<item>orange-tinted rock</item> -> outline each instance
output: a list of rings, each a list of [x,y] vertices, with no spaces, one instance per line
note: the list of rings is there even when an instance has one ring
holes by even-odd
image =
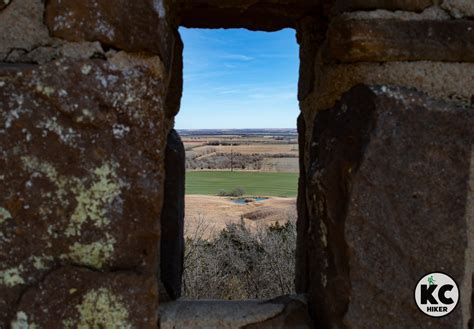
[[[310,149],[310,161],[306,171],[308,209],[311,217],[306,233],[308,237],[305,266],[301,267],[309,279],[307,286],[317,328],[409,328],[426,326],[427,316],[417,309],[413,296],[416,284],[423,275],[435,271],[444,271],[455,279],[461,289],[461,297],[456,310],[447,316],[432,320],[435,328],[465,328],[469,319],[472,290],[472,232],[474,224],[470,211],[472,204],[472,146],[474,142],[474,113],[472,109],[457,107],[445,102],[433,100],[417,91],[394,87],[373,87],[357,86],[345,94],[335,107],[317,114]]]
[[[71,264],[102,270],[131,270],[155,276],[158,265],[159,227],[164,176],[164,154],[169,123],[165,122],[163,87],[159,71],[145,63],[120,67],[101,60],[58,61],[42,66],[19,66],[0,71],[0,297],[0,326],[10,321],[21,292],[38,282],[46,272],[58,267]]]
[[[339,18],[332,21],[329,29],[326,53],[326,60],[332,61],[351,62],[419,61],[423,60],[457,62],[474,62],[474,53],[470,50],[474,49],[474,22],[467,20],[451,20],[447,21],[437,20],[411,20],[407,21],[391,19],[351,19]]]

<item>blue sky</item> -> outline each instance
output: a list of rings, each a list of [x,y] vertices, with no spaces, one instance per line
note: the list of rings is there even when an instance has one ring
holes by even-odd
[[[176,119],[176,129],[283,128],[296,128],[296,119],[299,112],[297,98],[297,84],[299,64],[298,49],[294,30],[288,29],[277,32],[253,32],[242,29],[218,30],[180,28],[180,32],[184,43],[184,85],[181,109]]]

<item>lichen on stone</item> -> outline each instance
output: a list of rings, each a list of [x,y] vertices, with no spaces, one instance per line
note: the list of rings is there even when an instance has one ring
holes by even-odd
[[[79,317],[77,321],[73,319],[67,319],[63,321],[63,328],[74,328],[83,329],[94,328],[117,329],[115,328],[131,329],[132,327],[129,321],[129,313],[122,299],[107,288],[101,288],[96,290],[92,290],[87,293],[80,304],[76,306],[79,313]]]
[[[24,168],[30,172],[34,173],[37,172],[42,174],[46,176],[49,180],[55,184],[57,189],[56,194],[58,198],[61,202],[66,203],[65,197],[67,193],[66,190],[67,180],[63,177],[59,176],[57,170],[50,163],[37,159],[36,157],[24,156],[22,160]]]
[[[36,88],[37,91],[48,97],[50,97],[54,94],[55,90],[54,88],[47,86],[37,85]]]
[[[55,259],[51,256],[32,256],[31,258],[34,268],[38,270],[43,270],[48,268],[46,264],[49,262],[51,262]]]
[[[81,69],[81,73],[85,75],[88,75],[90,72],[92,68],[90,65],[86,64],[82,66]]]
[[[0,207],[0,225],[7,221],[7,220],[12,219],[12,217],[9,211],[6,209],[2,207]]]
[[[106,239],[88,244],[83,244],[76,242],[69,248],[70,252],[61,258],[66,258],[80,264],[93,267],[99,269],[104,265],[104,263],[112,257],[114,251],[114,247],[116,240],[112,237],[106,234]]]
[[[26,313],[22,311],[18,311],[16,315],[16,319],[15,320],[11,322],[11,328],[14,329],[37,329],[38,327],[36,324],[28,322],[28,317]]]
[[[111,204],[116,197],[120,195],[121,186],[116,173],[114,165],[107,163],[97,168],[92,172],[95,177],[95,181],[90,188],[86,188],[83,184],[79,184],[73,188],[77,204],[74,212],[72,216],[68,227],[65,232],[66,236],[74,236],[79,235],[82,225],[88,220],[93,221],[95,226],[99,228],[104,228],[111,222],[106,216],[107,211],[106,206]]]
[[[74,142],[78,135],[78,133],[71,128],[65,128],[59,124],[56,117],[46,118],[45,117],[44,121],[40,122],[37,127],[45,130],[46,135],[48,131],[55,133],[60,139],[64,143],[71,146],[74,146]]]
[[[24,284],[25,282],[21,275],[22,270],[23,272],[23,268],[21,265],[18,267],[16,267],[3,270],[0,270],[0,284],[5,286],[12,287],[17,285]]]
[[[130,128],[122,124],[116,124],[112,126],[113,130],[113,133],[115,137],[115,138],[120,139],[124,138],[126,134],[130,131]]]
[[[38,159],[34,157],[24,156],[22,160],[25,169],[33,173],[38,172],[44,175],[57,186],[56,195],[58,199],[63,205],[67,205],[69,202],[66,196],[72,192],[77,203],[64,234],[69,237],[79,235],[83,224],[90,219],[97,228],[103,228],[110,224],[110,220],[106,217],[107,209],[120,194],[121,186],[116,170],[118,165],[112,162],[108,162],[92,170],[90,176],[94,182],[88,188],[85,183],[88,179],[82,180],[76,177],[68,177],[59,175],[54,166],[47,162]]]

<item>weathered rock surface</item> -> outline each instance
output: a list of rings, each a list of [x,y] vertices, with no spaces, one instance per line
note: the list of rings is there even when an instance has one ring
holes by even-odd
[[[324,19],[307,17],[299,21],[297,29],[297,40],[300,47],[300,64],[298,86],[298,100],[303,101],[313,90],[315,82],[315,65],[318,52],[324,43],[328,26],[329,23]]]
[[[165,145],[169,124],[165,119],[162,73],[152,61],[120,62],[114,64],[99,60],[78,61],[62,60],[39,66],[9,66],[4,70],[0,69],[0,294],[0,327],[10,322],[16,309],[17,300],[25,289],[38,283],[46,273],[55,268],[70,264],[105,271],[127,270],[139,272],[146,276],[155,277],[158,266],[159,224],[163,194]]]
[[[432,98],[468,105],[472,104],[471,100],[473,95],[474,75],[474,63],[454,63],[423,61],[410,62],[360,63],[329,64],[315,63],[315,83],[314,90],[300,104],[308,120],[308,127],[312,121],[312,114],[319,110],[333,107],[342,94],[356,85],[361,83],[369,85],[399,85],[422,90]]]
[[[37,0],[23,0],[19,1],[10,2],[11,5],[0,11],[0,50],[0,61],[12,63],[34,63],[43,64],[57,59],[66,58],[81,60],[79,59],[104,58],[104,52],[99,42],[89,42],[67,43],[49,36],[48,30],[43,21],[44,9],[44,5],[43,1]]]
[[[178,133],[173,129],[168,136],[166,149],[165,162],[165,170],[166,174],[165,183],[165,191],[163,207],[161,218],[160,276],[170,298],[174,300],[181,296],[181,287],[183,267],[184,247],[184,242],[185,176],[185,149]]]
[[[423,60],[457,62],[474,62],[474,55],[471,50],[474,46],[474,22],[467,20],[451,20],[447,21],[431,20],[414,20],[408,21],[385,19],[347,19],[343,17],[331,21],[328,33],[326,60],[330,61],[353,62],[417,61]]]
[[[173,40],[174,36],[167,23],[167,10],[162,0],[131,1],[123,0],[111,2],[107,0],[86,0],[82,1],[68,0],[48,0],[45,17],[47,25],[51,34],[55,37],[74,42],[87,41],[99,41],[105,46],[133,52],[148,52],[160,55],[166,67],[170,66],[173,47]]]
[[[11,322],[12,328],[144,328],[156,328],[157,319],[155,315],[157,306],[157,292],[156,281],[151,277],[146,277],[130,272],[103,273],[75,267],[65,267],[50,273],[36,286],[23,293],[19,302],[16,313]]]
[[[7,7],[11,2],[13,0],[4,0],[4,1],[0,3],[0,11]]]
[[[401,11],[400,10],[392,11],[381,9],[366,11],[345,12],[341,16],[347,19],[394,19],[402,21],[425,20],[453,20],[449,13],[438,6],[434,5],[427,8],[421,12]]]
[[[0,60],[15,49],[25,51],[29,51],[37,47],[43,46],[49,43],[50,39],[47,28],[43,23],[44,6],[42,0],[15,0],[0,12]]]
[[[450,12],[452,16],[456,18],[469,17],[474,17],[474,2],[470,0],[444,0],[442,3],[442,7]]]
[[[310,218],[307,205],[307,197],[306,193],[307,189],[306,174],[306,168],[305,164],[306,160],[305,151],[307,149],[306,142],[306,136],[307,136],[305,119],[303,114],[300,114],[297,121],[298,139],[299,161],[298,193],[297,198],[297,245],[295,255],[296,272],[295,275],[295,289],[297,293],[305,293],[308,291],[309,283],[308,271],[307,267],[308,263],[308,252],[307,254],[309,239],[308,230]]]
[[[174,48],[171,57],[171,62],[168,75],[168,87],[166,99],[166,113],[168,117],[172,118],[178,114],[180,107],[183,88],[183,44],[180,35],[176,31],[174,41]]]
[[[188,27],[217,28],[247,28],[251,30],[262,30],[273,31],[288,27],[295,27],[298,20],[311,15],[322,16],[324,9],[322,0],[269,0],[265,1],[257,0],[246,0],[242,1],[230,0],[223,1],[215,0],[205,0],[201,1],[185,0],[174,1],[174,9],[178,18],[178,24]]]
[[[181,300],[173,302],[161,304],[159,308],[160,325],[160,329],[184,328],[191,329],[217,328],[222,329],[306,329],[312,328],[311,321],[308,316],[306,300],[303,296],[283,296],[270,300],[253,300],[231,301],[207,300],[195,301]]]
[[[80,60],[98,58],[104,58],[105,56],[104,52],[99,42],[60,43],[54,40],[52,45],[41,46],[30,50],[20,49],[13,49],[6,54],[3,60],[10,63],[26,63],[45,64],[54,60],[61,59],[71,59]]]
[[[474,217],[469,210],[472,206],[472,189],[469,185],[471,153],[474,140],[474,113],[472,109],[456,107],[445,102],[435,101],[416,91],[395,87],[372,87],[358,86],[349,91],[334,108],[317,114],[313,130],[307,174],[308,188],[307,192],[308,210],[312,216],[308,228],[309,237],[306,270],[311,280],[308,288],[316,325],[322,328],[408,328],[416,327],[466,328],[470,316],[474,259],[472,255],[472,233]],[[458,308],[448,316],[437,319],[429,319],[417,309],[413,299],[413,288],[420,277],[432,271],[444,271],[453,277],[462,289]]]
[[[365,10],[383,9],[392,10],[416,11],[420,11],[434,4],[434,0],[336,0],[334,6],[332,10],[334,13],[338,13],[346,11]]]

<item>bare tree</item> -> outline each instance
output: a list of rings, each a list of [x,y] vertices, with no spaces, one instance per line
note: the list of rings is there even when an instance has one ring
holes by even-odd
[[[184,261],[185,265],[183,280],[183,297],[197,299],[206,298],[229,299],[268,298],[278,295],[294,293],[296,234],[296,220],[294,214],[290,214],[287,223],[282,225],[276,224],[264,226],[262,225],[253,230],[248,227],[243,220],[238,224],[228,224],[226,228],[210,239],[209,229],[203,217],[198,218],[198,225],[193,225],[195,232],[187,232],[185,257]]]

